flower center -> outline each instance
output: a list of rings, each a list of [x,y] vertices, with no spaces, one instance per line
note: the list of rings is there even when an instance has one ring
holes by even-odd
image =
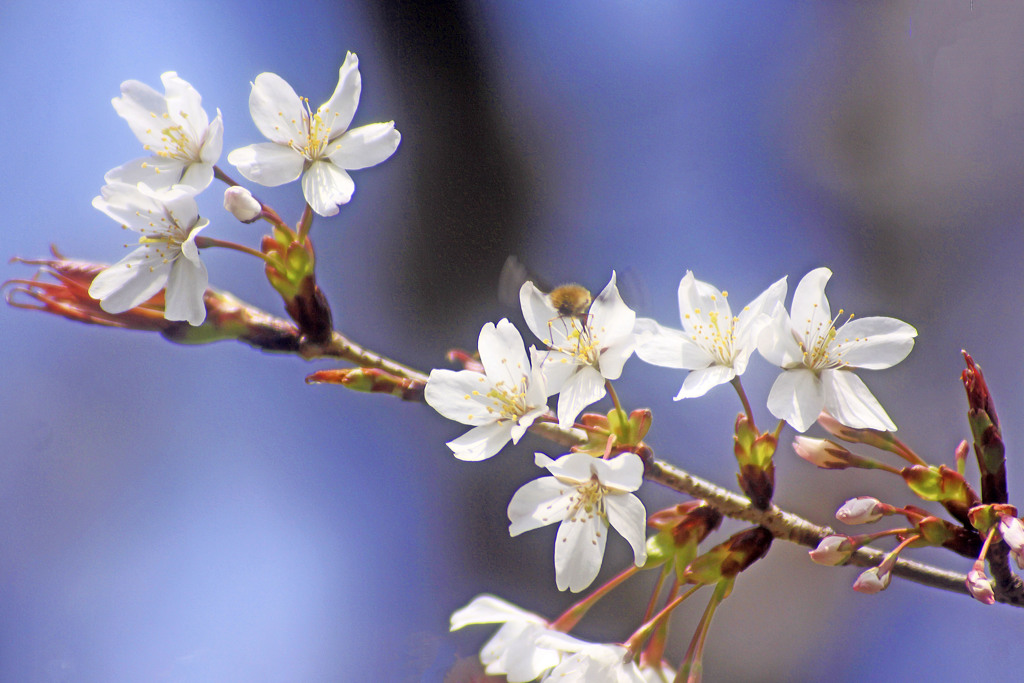
[[[497,421],[508,420],[516,420],[530,410],[526,399],[526,394],[528,383],[527,379],[524,375],[516,382],[496,381],[494,387],[487,395],[492,401],[492,405],[487,407],[488,414],[497,415]]]
[[[693,316],[686,314],[685,318],[692,323],[694,332],[690,337],[696,344],[713,356],[718,364],[731,367],[734,357],[734,348],[736,340],[736,325],[738,321],[737,317],[722,316],[716,309],[705,314],[700,308],[693,310]],[[723,297],[728,297],[728,292],[722,292]]]
[[[137,211],[136,215],[143,219],[148,221],[148,228],[143,227],[137,228],[141,235],[138,240],[139,244],[148,247],[151,254],[146,255],[147,260],[154,256],[164,263],[174,261],[181,253],[181,245],[188,237],[190,229],[179,224],[172,214],[168,209],[162,217],[151,211],[146,214]],[[151,271],[154,266],[150,266]]]
[[[834,318],[826,324],[820,321],[812,327],[812,320],[808,319],[803,338],[799,343],[803,358],[803,362],[805,366],[813,370],[820,370],[844,366],[848,364],[842,359],[843,345],[846,339],[838,340],[838,331],[843,325],[836,326],[837,321],[843,316],[844,312],[841,308]],[[851,313],[846,323],[855,317]]]
[[[581,521],[578,516],[582,513],[587,520],[596,516],[606,520],[605,497],[609,489],[601,484],[597,472],[591,467],[591,479],[585,482],[574,482],[575,493],[570,496],[568,518],[574,521]]]
[[[549,332],[553,326],[562,325],[560,331],[564,331],[565,343],[555,346],[550,338],[543,341],[551,348],[571,356],[578,364],[597,366],[600,354],[600,342],[591,326],[591,314],[587,314],[585,318],[574,316],[559,316],[548,323]]]
[[[304,143],[300,146],[293,143],[292,147],[310,161],[315,161],[325,156],[326,149],[329,142],[332,121],[338,114],[322,107],[315,112],[310,109],[308,98],[301,98],[304,107],[303,118],[303,125],[306,136]]]
[[[200,158],[198,136],[194,130],[187,130],[182,124],[174,124],[160,129],[160,141],[163,145],[162,149],[153,149],[152,145],[144,145],[144,149],[151,152],[158,157],[183,161],[194,161]],[[171,121],[169,113],[164,113],[161,118],[169,122]],[[187,120],[186,112],[179,112],[180,117]]]

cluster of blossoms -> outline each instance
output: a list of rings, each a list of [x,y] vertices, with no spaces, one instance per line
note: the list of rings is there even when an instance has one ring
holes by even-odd
[[[125,120],[150,156],[135,159],[108,172],[100,195],[94,199],[93,206],[139,235],[138,248],[97,276],[88,292],[106,312],[116,314],[134,308],[165,289],[165,318],[200,326],[207,315],[203,300],[209,277],[199,255],[200,246],[229,246],[198,236],[209,221],[199,217],[196,196],[209,186],[219,171],[215,166],[221,154],[224,128],[220,110],[212,122],[202,106],[199,92],[173,72],[163,74],[164,95],[138,81],[125,81],[121,87],[121,97],[112,100],[116,112]],[[318,215],[330,216],[351,199],[354,185],[347,171],[364,168],[384,161],[396,150],[401,138],[392,121],[349,129],[359,101],[361,86],[357,57],[349,52],[341,68],[337,88],[329,100],[313,112],[282,78],[272,73],[259,74],[253,84],[249,105],[255,125],[271,141],[235,150],[227,157],[247,179],[271,187],[301,178],[306,201]],[[261,214],[261,205],[246,190],[231,183],[223,205],[240,219],[250,223]]]
[[[434,369],[425,388],[425,400],[444,416],[473,428],[447,444],[457,458],[476,461],[491,457],[539,421],[555,423],[570,430],[583,410],[608,394],[632,353],[654,365],[690,370],[676,399],[700,397],[719,384],[739,381],[755,351],[782,369],[766,402],[770,412],[802,433],[822,416],[853,428],[892,431],[897,427],[852,370],[888,368],[904,358],[912,350],[916,329],[893,318],[868,318],[840,323],[841,312],[834,318],[823,290],[832,272],[821,267],[806,275],[796,287],[790,311],[785,309],[786,278],[778,280],[734,316],[726,293],[686,272],[678,291],[682,330],[667,328],[650,319],[638,319],[618,293],[615,274],[591,304],[587,294],[584,307],[568,303],[558,289],[548,295],[528,280],[522,285],[519,297],[526,324],[543,346],[526,348],[519,332],[508,320],[485,324],[479,335],[479,361],[459,371]],[[647,563],[645,507],[633,493],[642,484],[644,467],[639,455],[625,448],[614,454],[610,444],[603,457],[583,449],[552,459],[538,452],[534,461],[551,474],[521,486],[507,507],[511,536],[559,521],[554,554],[556,584],[560,590],[583,591],[599,573],[609,526],[617,530],[632,547],[637,568]],[[484,595],[452,616],[452,629],[472,623],[503,623],[480,654],[488,674],[505,674],[510,681],[549,680],[646,680],[621,645],[589,645],[552,629],[542,618]],[[547,399],[559,394],[553,414]]]

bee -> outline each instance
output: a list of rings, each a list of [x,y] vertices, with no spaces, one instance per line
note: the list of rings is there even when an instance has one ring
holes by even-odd
[[[531,281],[542,291],[546,291],[549,302],[561,317],[585,320],[592,302],[591,292],[581,285],[574,283],[569,283],[553,288],[547,285],[527,269],[513,254],[507,258],[499,278],[499,298],[504,304],[518,308],[520,289],[525,282]]]
[[[561,317],[571,317],[582,318],[587,315],[592,302],[591,292],[579,284],[571,283],[554,288],[548,295],[549,301]]]
[[[547,292],[547,299],[557,315],[548,321],[548,340],[553,339],[552,329],[557,327],[561,331],[561,336],[575,339],[577,351],[589,336],[590,309],[593,299],[590,291],[581,285],[574,283],[569,283],[553,288],[546,286],[543,281],[536,277],[514,256],[509,256],[504,264],[499,280],[499,298],[503,303],[518,308],[520,301],[520,290],[527,281],[533,282],[541,292]]]

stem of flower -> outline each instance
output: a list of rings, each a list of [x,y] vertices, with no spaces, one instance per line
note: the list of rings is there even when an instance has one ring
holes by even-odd
[[[298,240],[299,244],[304,244],[311,228],[313,220],[313,212],[310,205],[306,204],[297,226]]]
[[[745,413],[751,425],[756,427],[756,425],[752,412],[751,406],[746,395],[741,383],[740,377],[737,375],[730,382],[736,391],[741,401]]]
[[[265,254],[261,252],[239,244],[201,235],[195,237],[196,246],[201,249],[212,247],[220,247],[229,249],[257,257],[266,262],[270,261],[269,257]]]
[[[702,660],[703,650],[710,627],[711,622],[717,607],[728,594],[735,580],[735,577],[719,581],[716,585],[715,590],[702,617],[677,675],[677,681],[685,680],[689,683],[699,683],[702,675]]]
[[[619,399],[610,381],[606,379],[606,389],[609,395],[612,400],[615,407],[618,411],[623,412]]]
[[[635,655],[653,631],[664,623],[670,615],[673,610],[686,599],[703,587],[701,584],[697,584],[683,594],[673,599],[649,621],[643,624],[623,645]]]
[[[628,568],[592,593],[572,606],[549,626],[553,629],[564,632],[570,632],[595,603],[627,579],[639,571],[639,568],[631,564]]]

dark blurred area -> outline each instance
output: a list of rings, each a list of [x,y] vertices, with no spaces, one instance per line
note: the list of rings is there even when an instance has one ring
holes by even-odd
[[[121,237],[90,205],[106,170],[138,154],[135,141],[107,103],[125,78],[156,84],[162,71],[175,69],[225,114],[225,152],[260,139],[245,108],[251,80],[263,70],[278,72],[315,106],[330,94],[346,49],[359,53],[364,92],[354,125],[394,119],[403,137],[397,155],[381,166],[354,173],[357,194],[337,219],[315,223],[319,276],[340,329],[370,347],[421,368],[442,367],[449,347],[472,348],[483,323],[521,316],[498,302],[498,272],[511,253],[551,283],[574,281],[600,291],[614,269],[638,282],[627,302],[665,325],[679,326],[676,288],[688,268],[744,304],[784,274],[792,288],[809,269],[828,265],[835,273],[827,291],[834,310],[901,318],[920,330],[915,352],[892,371],[860,373],[901,429],[899,435],[932,462],[950,463],[956,443],[967,436],[959,350],[967,348],[988,373],[1010,450],[1011,503],[1023,486],[1013,426],[1024,409],[1019,358],[1024,150],[1024,5],[982,0],[868,3],[526,2],[313,2],[298,12],[292,4],[182,1],[173,7],[123,0],[88,7],[12,2],[0,7],[0,81],[6,93],[4,254],[42,256],[51,240],[71,256],[113,261]],[[531,453],[558,449],[532,435],[484,463],[456,462],[443,443],[466,430],[421,406],[302,384],[306,373],[332,365],[262,355],[229,345],[182,349],[148,336],[93,329],[4,308],[0,486],[0,681],[441,681],[449,669],[478,674],[469,663],[491,627],[447,634],[448,615],[486,590],[553,619],[578,597],[554,589],[553,527],[509,539],[505,509],[517,487],[540,475]],[[1020,614],[899,581],[878,597],[853,594],[854,569],[815,567],[801,548],[781,543],[741,578],[712,625],[704,670],[715,681],[1012,680]],[[648,439],[659,456],[725,486],[735,483],[730,431],[739,404],[725,386],[700,399],[672,402],[683,376],[630,360],[617,390],[628,407],[650,406],[656,416]],[[778,451],[776,501],[825,525],[844,499],[869,492],[893,504],[915,503],[902,485],[875,473],[817,471],[790,453],[788,428]],[[622,641],[638,625],[653,579],[641,576],[603,601],[578,627],[581,638]],[[280,306],[252,263],[233,254],[209,254],[212,282],[279,315]],[[252,228],[227,220],[214,186],[200,200],[216,236],[256,244]],[[743,380],[760,419],[774,370],[755,358]],[[703,608],[703,602],[679,609],[669,658],[678,663]],[[285,216],[299,216],[299,188],[292,185],[260,192]],[[630,562],[624,542],[612,538],[599,583]],[[639,492],[650,513],[679,499],[648,484]],[[911,557],[966,572],[969,562],[925,549]],[[729,522],[713,543],[742,527]]]

